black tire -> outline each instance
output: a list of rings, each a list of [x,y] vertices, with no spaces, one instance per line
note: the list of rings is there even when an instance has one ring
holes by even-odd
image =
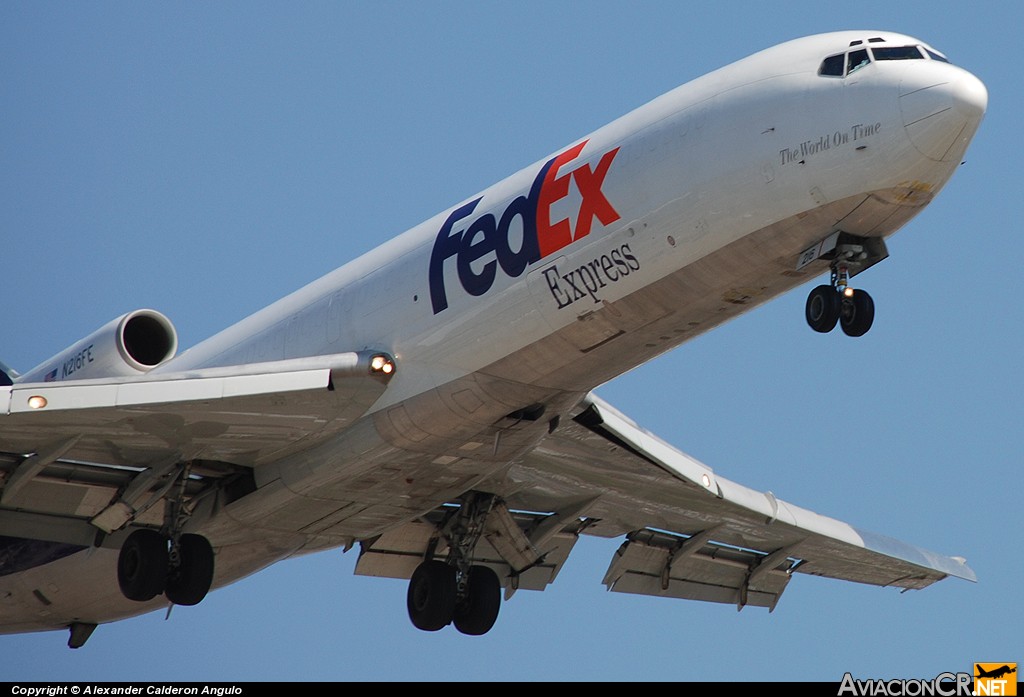
[[[455,568],[440,561],[432,560],[421,563],[414,572],[410,580],[407,596],[407,606],[410,619],[417,628],[426,631],[437,631],[451,623],[454,613],[457,593]]]
[[[854,290],[852,297],[843,300],[843,305],[840,322],[843,332],[849,336],[856,337],[864,335],[871,327],[873,323],[875,312],[873,299],[866,291]]]
[[[831,285],[820,285],[812,290],[807,299],[805,309],[805,317],[809,326],[816,332],[825,333],[832,331],[839,320],[842,306],[841,298],[837,291]]]
[[[118,580],[121,591],[126,598],[136,601],[149,601],[163,592],[167,576],[168,562],[167,540],[156,531],[141,528],[131,533],[122,545],[118,560]]]
[[[493,626],[499,613],[501,602],[501,585],[497,575],[491,568],[484,566],[472,566],[469,573],[468,596],[456,605],[454,616],[455,627],[463,634],[477,636],[487,633]]]
[[[186,606],[196,605],[204,599],[211,587],[214,573],[214,552],[206,537],[194,534],[182,534],[180,540],[180,563],[177,569],[172,569],[167,578],[165,593],[168,600],[174,604]]]

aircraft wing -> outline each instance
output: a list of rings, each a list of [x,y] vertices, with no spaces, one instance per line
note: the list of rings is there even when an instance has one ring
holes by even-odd
[[[42,383],[21,383],[0,387],[0,528],[3,534],[80,545],[91,545],[98,530],[112,533],[128,523],[162,525],[166,492],[177,482],[184,482],[186,503],[194,505],[220,485],[240,497],[253,489],[250,467],[279,457],[343,429],[366,412],[384,390],[389,376],[372,368],[373,358],[390,359],[383,354],[355,352],[325,356],[137,377]]]
[[[476,557],[493,567],[506,582],[506,597],[517,588],[541,589],[553,580],[579,534],[624,538],[603,579],[610,590],[624,592],[774,608],[794,572],[798,572],[882,586],[920,589],[949,576],[977,580],[963,559],[942,556],[832,519],[732,482],[653,435],[592,394],[579,407],[574,418],[560,424],[537,448],[490,483],[491,490],[504,492],[489,517]],[[423,557],[423,542],[434,527],[413,523],[364,545],[356,573],[405,577]],[[444,511],[435,511],[426,522],[441,523]]]

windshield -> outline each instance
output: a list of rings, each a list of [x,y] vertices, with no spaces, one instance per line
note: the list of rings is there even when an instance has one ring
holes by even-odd
[[[949,63],[948,59],[942,55],[926,47],[914,45],[902,46],[875,46],[859,48],[853,48],[864,45],[862,41],[851,42],[851,48],[848,52],[831,55],[823,59],[818,71],[818,75],[832,77],[842,77],[847,76],[875,61],[922,60],[928,59]],[[882,39],[869,39],[869,43],[882,41]]]

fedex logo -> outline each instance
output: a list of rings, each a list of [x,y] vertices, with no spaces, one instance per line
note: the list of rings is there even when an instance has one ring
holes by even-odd
[[[512,278],[521,276],[530,264],[548,256],[590,233],[595,219],[604,226],[614,222],[621,217],[602,192],[602,185],[619,148],[606,152],[593,169],[586,163],[574,168],[570,165],[579,155],[588,141],[584,141],[547,161],[538,173],[528,194],[516,197],[499,216],[494,212],[471,218],[482,197],[455,209],[440,228],[431,253],[428,276],[433,313],[437,314],[448,307],[447,289],[444,269],[445,261],[455,256],[458,281],[464,290],[472,296],[481,296],[492,287],[499,269]],[[574,227],[568,218],[552,221],[552,205],[568,196],[571,182],[575,183],[582,198]],[[521,229],[521,240],[517,248],[512,236],[516,228]]]

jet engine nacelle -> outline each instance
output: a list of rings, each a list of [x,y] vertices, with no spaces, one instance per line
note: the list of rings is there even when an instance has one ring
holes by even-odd
[[[18,383],[59,381],[128,376],[144,373],[171,358],[177,350],[177,334],[171,322],[161,313],[148,309],[140,309],[126,314],[111,321],[90,335],[57,354],[16,379]]]

